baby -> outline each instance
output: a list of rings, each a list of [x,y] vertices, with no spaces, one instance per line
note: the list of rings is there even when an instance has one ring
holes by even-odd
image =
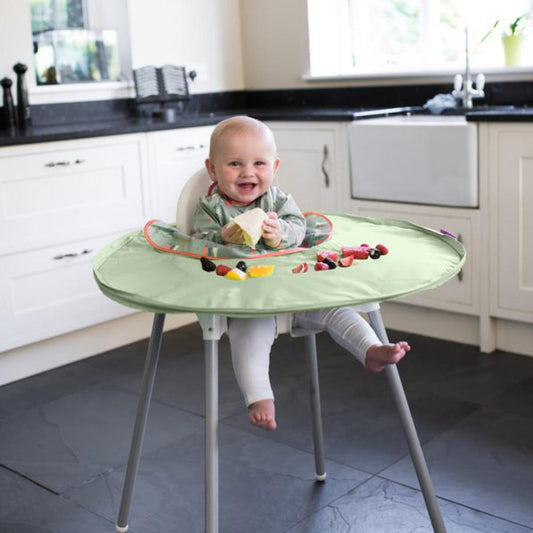
[[[243,244],[243,236],[239,226],[230,223],[232,218],[248,210],[259,207],[266,211],[268,219],[264,220],[262,238],[256,247],[266,249],[281,249],[299,246],[305,237],[305,219],[292,197],[272,185],[279,164],[274,137],[270,129],[260,121],[244,116],[238,116],[221,121],[212,132],[209,156],[205,163],[208,172],[215,185],[208,195],[200,198],[193,222],[193,236],[222,243]],[[228,332],[235,375],[247,405],[249,422],[270,431],[276,428],[274,397],[269,378],[270,351],[276,335],[275,318],[228,318]],[[370,372],[380,372],[386,365],[398,363],[411,348],[405,341],[383,346],[367,322],[351,307],[340,308],[293,313],[293,326],[313,332],[328,331],[334,340],[355,356]]]

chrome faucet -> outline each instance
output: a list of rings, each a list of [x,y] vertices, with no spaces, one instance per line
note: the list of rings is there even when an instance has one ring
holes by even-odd
[[[481,98],[485,98],[484,88],[485,82],[485,78],[484,74],[480,73],[476,76],[475,87],[474,89],[471,78],[469,60],[468,28],[465,26],[465,71],[464,76],[457,74],[454,78],[454,89],[451,94],[457,99],[461,100],[464,108],[473,108],[473,99]]]

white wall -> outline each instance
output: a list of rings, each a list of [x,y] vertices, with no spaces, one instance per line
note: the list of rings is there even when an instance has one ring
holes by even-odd
[[[243,47],[243,66],[245,74],[245,85],[247,89],[295,88],[303,86],[309,87],[309,83],[302,80],[302,76],[309,71],[307,15],[306,0],[240,0]]]
[[[200,93],[244,89],[240,24],[239,0],[130,0],[130,33],[132,44],[132,65],[134,69],[144,65],[159,65],[167,63],[195,67],[198,72],[198,78],[190,87],[191,92]]]
[[[239,0],[128,0],[129,7],[124,16],[129,20],[132,57],[132,69],[149,64],[159,66],[166,63],[194,67],[198,70],[198,79],[190,85],[190,92],[197,93],[237,90],[244,88],[240,23]],[[16,80],[11,66],[20,61],[32,67],[33,61],[29,0],[0,0],[0,78],[7,76]],[[34,74],[32,70],[27,75],[30,92],[30,103],[41,103],[86,100],[129,96],[133,90],[109,84],[107,88],[97,87],[105,84],[71,84],[58,87],[35,87]]]

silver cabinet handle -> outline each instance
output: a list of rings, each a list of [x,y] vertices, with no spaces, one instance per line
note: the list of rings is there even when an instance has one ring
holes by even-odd
[[[206,144],[200,144],[196,146],[194,145],[183,146],[179,146],[175,149],[178,151],[192,151],[198,149],[202,149],[206,147]]]
[[[321,166],[321,169],[324,176],[324,180],[326,188],[329,188],[330,184],[330,178],[325,166],[328,159],[329,151],[328,145],[326,143],[323,148],[323,158]]]
[[[46,167],[67,166],[71,165],[71,161],[51,161],[53,162],[46,163],[44,166]],[[80,159],[76,159],[73,164],[81,164],[85,162],[85,160]]]
[[[80,252],[72,252],[58,255],[53,257],[54,260],[61,260],[66,258],[70,258],[77,257],[79,256],[88,254],[92,252],[92,250],[88,249],[84,249]]]

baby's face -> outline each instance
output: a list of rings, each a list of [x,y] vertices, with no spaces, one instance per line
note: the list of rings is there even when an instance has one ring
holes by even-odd
[[[265,193],[272,184],[279,164],[272,141],[266,135],[256,131],[244,131],[224,135],[217,143],[216,149],[212,157],[206,161],[206,166],[209,172],[211,179],[217,183],[219,191],[232,200],[236,205],[247,205]]]

